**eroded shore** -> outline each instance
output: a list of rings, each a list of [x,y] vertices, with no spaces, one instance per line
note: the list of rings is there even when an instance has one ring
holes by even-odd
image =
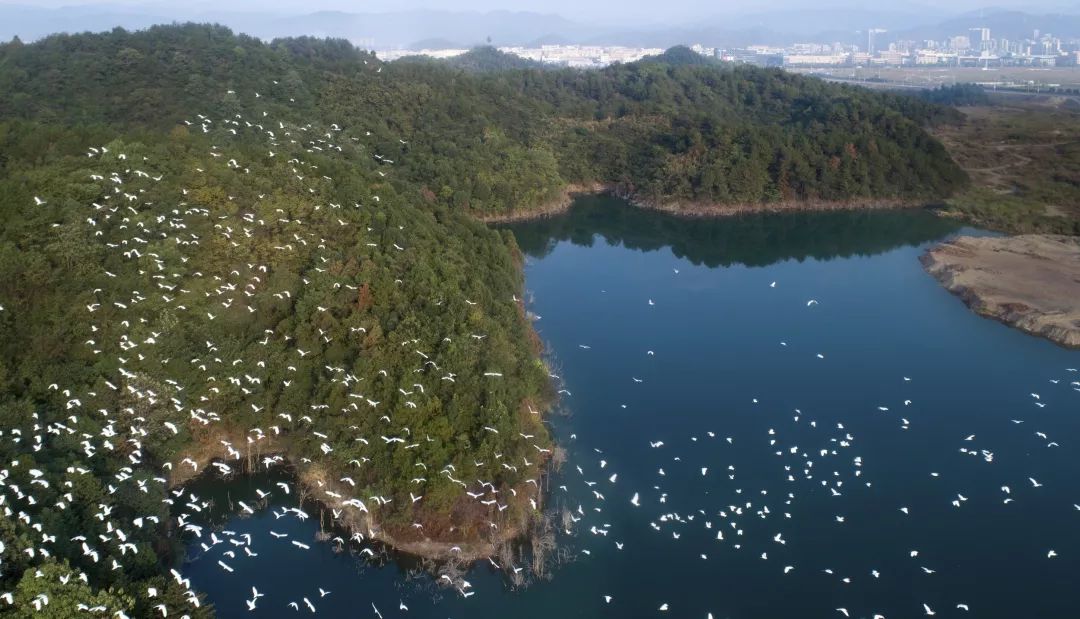
[[[960,297],[973,311],[1035,335],[1046,338],[1066,347],[1080,348],[1080,238],[1048,235],[1023,235],[1003,238],[959,237],[935,246],[921,257],[925,269],[947,289]]]
[[[502,546],[526,534],[529,526],[530,513],[524,505],[525,499],[507,499],[514,509],[497,518],[498,528],[486,526],[486,519],[470,513],[453,528],[448,524],[451,518],[429,513],[423,518],[426,530],[440,532],[431,536],[411,527],[385,527],[377,517],[378,504],[366,498],[362,502],[372,504],[361,509],[348,502],[353,489],[345,485],[328,468],[310,463],[298,467],[289,454],[288,441],[269,438],[247,446],[240,459],[232,458],[222,443],[244,444],[242,433],[215,433],[197,440],[187,451],[188,457],[197,463],[195,467],[185,465],[173,468],[168,478],[170,488],[182,486],[206,472],[214,461],[227,463],[236,475],[246,475],[258,469],[263,458],[283,456],[281,464],[292,470],[298,503],[310,501],[327,512],[327,525],[351,533],[360,533],[365,539],[383,544],[397,551],[423,559],[441,561],[454,560],[467,563],[498,555]]]

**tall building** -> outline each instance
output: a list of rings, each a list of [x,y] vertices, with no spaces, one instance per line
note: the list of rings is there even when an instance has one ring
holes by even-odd
[[[888,31],[883,29],[872,28],[868,30],[868,41],[867,52],[872,55],[877,51],[876,39],[877,35],[886,33]]]
[[[971,49],[971,42],[969,37],[963,36],[956,36],[949,39],[949,47],[954,51],[966,51]]]
[[[973,49],[983,52],[991,51],[994,47],[994,42],[991,38],[990,33],[990,29],[985,27],[969,28],[971,45]]]

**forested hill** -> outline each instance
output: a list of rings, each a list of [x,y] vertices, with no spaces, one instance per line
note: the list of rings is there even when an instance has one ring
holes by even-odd
[[[514,69],[542,69],[546,67],[539,62],[500,51],[494,47],[485,46],[475,48],[461,55],[447,59],[446,63],[453,67],[471,71],[482,72],[504,71]]]
[[[0,49],[0,113],[3,117],[80,124],[114,123],[168,129],[194,107],[215,103],[226,109],[237,105],[235,92],[256,89],[265,75],[279,75],[278,89],[309,118],[333,118],[369,128],[377,146],[390,156],[409,151],[399,170],[400,189],[458,209],[484,215],[528,209],[553,198],[566,184],[618,184],[624,193],[651,202],[751,203],[787,200],[857,200],[870,197],[927,200],[943,197],[966,182],[965,176],[922,125],[941,116],[943,108],[897,96],[828,83],[775,70],[691,63],[688,49],[675,49],[660,57],[598,71],[524,69],[489,71],[458,68],[449,63],[407,61],[385,64],[339,40],[289,39],[266,44],[215,26],[157,27],[144,32],[52,37],[33,45],[9,44]],[[471,54],[469,65],[488,67],[499,61],[489,50]]]
[[[593,72],[523,70],[474,72],[432,63],[383,63],[343,42],[293,39],[265,44],[218,27],[190,25],[52,38],[0,46],[0,500],[0,591],[9,591],[20,614],[40,605],[53,617],[78,616],[81,605],[105,608],[108,616],[209,613],[186,582],[167,574],[184,539],[203,534],[190,516],[209,505],[181,485],[194,474],[291,465],[301,488],[361,537],[464,545],[523,529],[542,502],[537,476],[554,451],[539,415],[552,391],[521,302],[521,257],[511,235],[484,228],[473,216],[537,207],[570,182],[613,182],[642,199],[732,201],[938,196],[964,180],[942,149],[919,128],[938,108],[769,71],[645,62]]]
[[[522,306],[520,258],[512,238],[424,196],[407,178],[407,131],[378,117],[394,90],[362,86],[380,83],[377,64],[337,43],[292,42],[290,52],[265,48],[217,28],[161,28],[150,34],[63,38],[3,53],[4,108],[0,126],[0,517],[0,592],[11,592],[18,617],[48,603],[42,617],[82,617],[79,607],[104,607],[103,616],[159,617],[158,604],[175,616],[208,614],[186,582],[168,575],[186,539],[215,544],[192,518],[215,507],[180,484],[195,475],[289,466],[297,475],[292,496],[306,493],[365,544],[372,538],[404,543],[428,540],[467,548],[499,532],[522,531],[540,501],[538,475],[552,448],[540,417],[551,390]],[[308,90],[304,80],[355,89],[354,113],[343,113]],[[117,66],[139,55],[168,57],[165,64],[127,71]],[[208,70],[181,87],[165,86],[179,65],[198,72]],[[250,48],[248,70],[226,61],[209,70],[218,52],[234,59]],[[117,39],[133,42],[119,45],[120,61],[103,50]]]

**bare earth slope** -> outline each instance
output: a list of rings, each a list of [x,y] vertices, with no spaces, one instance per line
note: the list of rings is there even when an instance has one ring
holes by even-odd
[[[1080,238],[1046,235],[1022,235],[1005,238],[959,237],[932,248],[922,258],[923,266],[949,290],[959,296],[977,313],[994,318],[1032,334],[1042,336],[1065,346],[1080,347]]]

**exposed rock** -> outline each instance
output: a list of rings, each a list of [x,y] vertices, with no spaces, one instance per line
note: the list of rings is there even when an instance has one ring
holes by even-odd
[[[959,237],[934,247],[920,259],[927,271],[977,313],[997,319],[1009,325],[1069,347],[1080,347],[1080,239],[1074,237],[1043,235],[1024,235],[1004,238]]]

